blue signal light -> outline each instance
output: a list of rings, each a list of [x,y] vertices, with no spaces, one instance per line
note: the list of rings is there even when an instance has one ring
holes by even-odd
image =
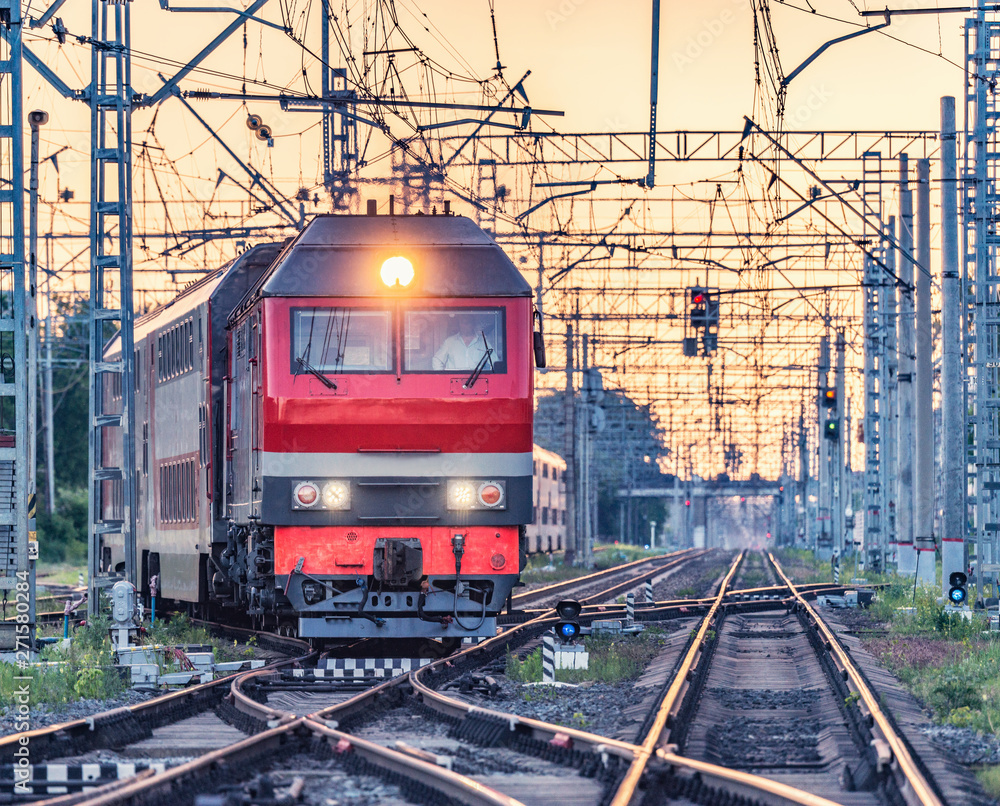
[[[962,604],[966,599],[966,591],[964,588],[955,586],[951,588],[948,593],[950,601],[954,604]]]
[[[563,641],[568,642],[572,640],[578,636],[580,631],[580,625],[572,622],[563,622],[557,625],[557,633]]]

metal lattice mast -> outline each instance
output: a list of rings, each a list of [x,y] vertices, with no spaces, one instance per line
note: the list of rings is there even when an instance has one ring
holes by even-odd
[[[22,43],[21,7],[19,0],[0,0],[0,24],[5,28],[0,46],[0,278],[3,290],[0,294],[0,345],[13,356],[13,367],[0,367],[0,508],[0,590],[10,590],[29,581],[29,540],[27,516],[27,491],[29,452],[27,421],[28,387],[26,325],[26,287],[23,155]],[[34,596],[30,599],[29,630],[34,622]]]
[[[346,102],[337,106],[326,102],[323,107],[322,119],[323,176],[326,188],[333,198],[335,208],[356,211],[359,198],[358,190],[353,174],[358,162],[358,146],[356,105],[348,103],[357,96],[356,90],[349,89],[346,69],[331,67],[330,43],[331,17],[330,0],[322,0],[321,54],[322,72],[321,92],[324,100],[335,98]]]
[[[865,547],[869,561],[881,568],[886,542],[885,499],[885,468],[882,453],[882,444],[886,435],[883,425],[883,396],[886,372],[884,312],[885,294],[883,271],[874,258],[884,255],[882,232],[875,231],[866,233],[872,235],[872,249],[864,260],[864,326],[865,346],[864,355],[865,409],[864,419],[865,465]],[[874,212],[879,221],[882,213],[881,177],[881,153],[868,151],[863,157],[862,190],[866,210]]]
[[[130,0],[93,0],[92,80],[90,90],[92,151],[91,163],[90,408],[89,453],[90,457],[88,566],[90,574],[89,613],[98,610],[98,590],[122,577],[106,566],[108,551],[120,543],[124,558],[124,578],[136,584],[134,496],[134,394],[132,240],[131,117],[133,99],[130,64]],[[120,333],[120,356],[106,361],[102,351],[117,329]]]
[[[966,21],[965,38],[968,79],[966,97],[963,173],[964,260],[967,304],[973,304],[967,358],[971,381],[970,396],[973,437],[971,452],[975,467],[974,488],[978,589],[982,591],[984,565],[997,563],[996,541],[1000,520],[996,491],[1000,488],[1000,346],[1000,294],[996,260],[998,241],[995,222],[1000,211],[997,193],[997,172],[1000,165],[1000,139],[997,128],[998,105],[995,87],[1000,76],[1000,50],[995,43],[1000,42],[1000,23],[988,19],[981,3],[976,16]]]

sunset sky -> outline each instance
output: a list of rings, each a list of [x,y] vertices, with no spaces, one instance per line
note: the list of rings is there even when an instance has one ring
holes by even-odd
[[[486,192],[476,160],[497,157],[497,181],[510,191],[495,207],[497,235],[533,281],[540,258],[548,275],[579,265],[545,290],[555,353],[561,349],[559,317],[580,304],[608,382],[652,403],[665,422],[687,422],[686,449],[702,430],[712,447],[702,449],[703,473],[719,472],[722,442],[741,443],[755,458],[741,469],[773,472],[790,425],[811,393],[821,314],[848,332],[854,414],[860,413],[861,301],[857,288],[802,292],[803,288],[857,284],[860,259],[829,224],[830,217],[856,232],[859,223],[830,199],[780,225],[771,241],[719,246],[725,234],[762,229],[796,210],[813,181],[792,167],[781,168],[788,186],[769,187],[769,174],[750,162],[659,163],[655,191],[636,186],[645,165],[503,167],[512,153],[492,154],[481,144],[465,150],[429,201],[451,200],[457,213],[478,215],[462,197]],[[206,129],[176,97],[132,115],[138,306],[161,303],[177,288],[236,253],[235,239],[189,244],[177,231],[241,224],[271,228],[248,239],[255,242],[293,234],[286,221],[247,198],[248,176],[225,147],[263,177],[296,216],[302,188],[306,215],[331,209],[322,187],[318,113],[285,111],[262,101],[190,100]],[[523,86],[533,108],[565,111],[564,117],[532,117],[531,130],[588,133],[643,132],[649,128],[650,2],[504,0],[495,4],[497,46],[507,87],[531,71]],[[789,84],[783,127],[788,130],[937,130],[940,95],[956,95],[961,125],[964,85],[963,14],[894,17],[890,27],[831,47]],[[331,0],[338,40],[352,59],[334,45],[331,65],[351,65],[366,94],[482,104],[508,91],[498,78],[489,1],[347,2]],[[760,27],[765,17],[761,2],[727,0],[694,3],[664,0],[661,12],[658,130],[742,130],[744,114],[774,125],[774,97],[755,85],[754,10]],[[316,0],[269,0],[259,16],[289,32],[251,21],[181,83],[181,90],[306,94],[319,92],[320,3]],[[89,113],[85,104],[61,98],[28,67],[25,78],[26,109],[44,108],[52,115],[42,137],[42,233],[54,233],[51,264],[61,289],[86,289],[89,173]],[[135,0],[131,6],[134,91],[150,95],[234,18],[228,13],[170,13],[151,0]],[[826,41],[857,31],[866,23],[851,0],[769,4],[778,60],[786,76]],[[683,288],[703,281],[740,291],[724,314],[723,348],[713,361],[714,400],[729,399],[720,417],[709,416],[707,362],[684,360],[679,350]],[[90,34],[90,4],[76,0],[59,10],[70,36],[60,47],[50,28],[26,31],[25,43],[71,87],[83,88],[90,78],[90,47],[76,38]],[[414,124],[480,117],[478,112],[387,112],[386,129],[431,156],[449,153],[474,127],[465,123],[415,138]],[[360,171],[360,197],[386,201],[394,157],[384,134],[360,125],[366,167]],[[560,200],[519,221],[529,207],[566,189],[539,188],[540,181],[612,180],[586,195]],[[855,162],[813,166],[842,187],[861,170]],[[245,126],[249,113],[259,114],[276,135],[270,147]],[[886,215],[895,214],[894,161],[884,160]],[[585,262],[601,232],[626,251],[600,251],[595,263]],[[511,146],[521,158],[540,146],[524,136]],[[540,378],[541,389],[563,385],[556,373]],[[902,0],[899,8],[930,8],[933,4]],[[33,2],[26,14],[37,17],[48,2]],[[790,246],[794,237],[814,236],[807,247]],[[75,193],[71,202],[55,202],[60,189]],[[553,230],[581,235],[545,240]],[[495,120],[517,124],[519,116],[499,115]],[[391,60],[375,50],[397,49]],[[436,135],[452,137],[438,149]],[[683,445],[670,447],[679,462]],[[760,69],[773,69],[773,53]]]

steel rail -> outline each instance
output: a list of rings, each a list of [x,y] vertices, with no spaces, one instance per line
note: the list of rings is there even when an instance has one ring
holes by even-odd
[[[922,806],[943,806],[942,802],[922,773],[910,753],[905,741],[897,735],[891,723],[879,705],[878,699],[868,686],[863,676],[851,660],[840,641],[801,594],[784,572],[772,554],[768,553],[769,559],[796,599],[816,626],[841,670],[847,676],[849,684],[857,691],[876,729],[892,751],[892,755],[918,803]]]
[[[470,706],[462,701],[450,699],[419,683],[416,678],[420,673],[448,664],[463,663],[472,656],[488,651],[499,643],[509,642],[515,633],[556,623],[551,608],[540,610],[538,616],[511,628],[477,645],[445,658],[441,658],[416,672],[395,677],[343,701],[310,714],[313,718],[330,719],[348,716],[361,710],[391,688],[402,685],[408,681],[414,688],[427,691],[431,702],[437,703],[440,696],[439,710],[454,716],[466,715]],[[243,689],[246,684],[256,679],[265,679],[274,673],[271,667],[243,673],[233,679],[230,686],[230,697],[236,709],[272,727],[299,718],[296,714],[261,703],[246,694]],[[639,583],[646,575],[638,575],[588,597],[583,601],[610,597]],[[585,579],[593,580],[607,575],[610,570],[619,571],[663,558],[648,558],[583,578],[568,580],[570,588]],[[658,566],[653,572],[660,573],[703,554],[684,551],[665,556],[680,556],[663,566]],[[577,730],[581,742],[591,744],[596,735]],[[482,713],[489,713],[508,719],[513,715],[473,708]],[[586,617],[595,618],[602,614],[590,613]],[[568,587],[562,582],[557,585],[564,590]],[[611,741],[597,737],[604,745]]]
[[[272,709],[247,697],[238,689],[243,682],[272,672],[264,669],[242,674],[230,685],[238,708],[277,719],[283,724],[270,723],[269,730],[236,745],[240,754],[254,745],[254,741],[302,726],[328,740],[335,752],[352,752],[374,765],[429,785],[470,806],[522,806],[519,801],[463,776],[451,772],[413,755],[385,747],[337,730],[333,717],[356,713],[389,689],[409,682],[418,698],[441,713],[461,718],[478,714],[507,721],[511,730],[528,730],[533,737],[551,740],[557,735],[569,739],[574,750],[589,750],[601,756],[614,756],[635,763],[637,759],[649,760],[652,744],[641,746],[517,715],[495,711],[450,698],[431,689],[418,679],[422,673],[460,658],[466,658],[510,639],[511,632],[547,626],[558,620],[545,614],[450,658],[444,658],[407,676],[401,675],[333,706],[302,717]],[[774,803],[802,806],[835,806],[832,802],[765,778],[688,759],[660,750],[656,755],[664,763],[687,769],[723,783],[728,789],[755,796],[765,793],[775,798]],[[120,788],[97,803],[119,803],[118,792],[128,796],[151,790],[165,781],[163,775],[126,789]],[[704,620],[699,635],[703,638],[742,554],[724,579],[712,610]],[[190,773],[208,764],[218,764],[222,754],[230,758],[231,747],[190,763]],[[687,672],[683,667],[675,680],[686,677]],[[649,732],[655,741],[657,729]]]
[[[112,806],[119,803],[132,804],[138,796],[146,796],[159,790],[171,791],[188,776],[204,773],[216,768],[246,761],[246,754],[253,753],[261,755],[268,750],[277,751],[294,739],[294,735],[304,720],[296,721],[265,731],[166,770],[162,773],[139,780],[138,776],[127,780],[127,784],[114,790],[84,801],[89,806]]]
[[[560,581],[544,587],[534,589],[517,594],[512,598],[515,604],[554,595],[582,584],[598,581],[602,578],[633,569],[638,566],[655,562],[661,562],[665,560],[675,560],[686,556],[703,556],[705,552],[695,555],[695,549],[687,549],[667,554],[644,558],[624,564],[612,567],[583,576]]]
[[[132,776],[108,783],[92,789],[88,789],[44,799],[45,806],[76,806],[76,804],[84,803],[94,798],[109,794],[139,781],[145,781],[155,776],[157,772],[148,768]]]
[[[338,731],[307,717],[303,719],[303,724],[315,735],[321,735],[329,741],[335,752],[353,752],[372,764],[388,771],[398,773],[438,790],[444,794],[470,806],[524,806],[521,802],[474,780],[398,750],[394,750],[349,734]]]
[[[663,600],[652,603],[636,602],[636,614],[657,613],[683,607],[708,607],[715,601],[715,597]],[[776,596],[775,601],[791,598],[791,594],[781,595],[781,591],[788,591],[784,586],[777,585],[757,588],[731,590],[726,593],[726,598],[754,595],[767,596]],[[843,591],[852,586],[848,584],[820,583],[810,583],[801,587],[805,595],[823,595],[837,591]],[[625,612],[625,605],[615,603],[607,605],[595,604],[584,604],[581,612],[586,616],[597,610],[607,618]],[[529,608],[519,612],[533,616],[547,612],[551,608]],[[738,604],[746,604],[746,601],[724,601],[723,606],[727,607]],[[889,583],[879,583],[876,587],[883,587]]]
[[[778,799],[780,803],[796,804],[796,806],[841,806],[837,803],[813,794],[761,776],[743,772],[680,756],[661,748],[656,751],[657,758],[670,765],[681,767],[699,773],[703,778],[716,779],[727,787],[727,791],[734,791],[739,794],[755,799],[763,792]]]
[[[124,706],[79,719],[0,737],[0,758],[4,758],[5,752],[12,753],[21,744],[21,737],[25,737],[35,748],[41,740],[55,741],[69,735],[85,735],[95,731],[105,723],[111,724],[127,713],[140,718],[169,710],[185,700],[194,699],[214,688],[224,688],[248,672],[235,672],[213,680],[167,693],[133,705]],[[307,653],[298,657],[275,660],[258,671],[271,671],[296,662],[307,660],[315,653],[305,641],[281,637],[281,641],[299,644]]]
[[[744,550],[736,558],[721,585],[715,601],[703,620],[661,703],[650,729],[612,801],[610,806],[626,806],[632,801],[639,781],[648,761],[653,754],[660,737],[689,683],[689,675],[701,653],[705,637],[710,626],[721,605],[729,584],[737,571],[745,555]]]
[[[507,721],[512,731],[521,727],[529,731],[536,738],[553,739],[557,733],[569,737],[575,745],[592,749],[596,752],[619,756],[630,759],[637,749],[636,745],[583,731],[473,705],[438,692],[425,683],[421,678],[446,665],[460,665],[479,655],[509,642],[515,633],[542,628],[557,622],[550,607],[539,615],[502,633],[454,655],[440,659],[406,676],[402,676],[314,714],[310,718],[327,719],[356,712],[390,687],[401,685],[408,681],[418,699],[428,706],[445,715],[462,718],[478,714]],[[592,595],[588,599],[612,596],[635,585],[642,576],[632,578]],[[681,555],[665,566],[669,569],[702,555],[689,552],[677,552],[670,556]],[[260,709],[261,705],[242,694],[240,709]],[[603,614],[590,613],[587,618],[596,618]],[[634,567],[648,561],[644,560],[628,565]],[[580,578],[570,582],[580,584]]]

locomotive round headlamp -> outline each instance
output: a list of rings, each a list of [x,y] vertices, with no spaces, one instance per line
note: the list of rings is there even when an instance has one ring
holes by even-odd
[[[293,504],[300,507],[309,508],[314,506],[319,501],[320,491],[317,485],[312,482],[307,481],[298,483],[293,490]]]
[[[342,481],[330,481],[324,486],[323,491],[322,498],[324,506],[331,509],[350,509],[350,489],[347,483]]]
[[[488,482],[481,485],[478,490],[478,497],[481,504],[491,508],[499,506],[503,500],[503,489],[501,485],[495,482]]]
[[[380,273],[381,278],[385,285],[392,287],[400,286],[404,287],[408,286],[414,277],[414,271],[412,263],[406,258],[401,256],[393,256],[385,260],[382,265]]]
[[[449,509],[458,510],[464,510],[471,509],[475,506],[476,496],[476,488],[471,482],[465,481],[450,481],[448,485],[448,505]]]

